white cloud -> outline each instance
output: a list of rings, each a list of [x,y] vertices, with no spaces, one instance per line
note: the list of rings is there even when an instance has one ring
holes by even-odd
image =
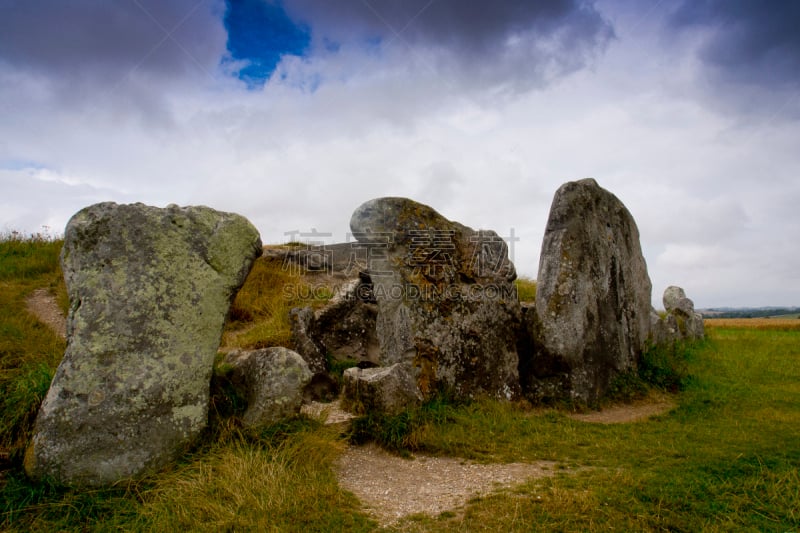
[[[201,204],[246,215],[260,229],[264,242],[280,242],[288,230],[333,232],[332,242],[345,240],[351,212],[364,201],[379,196],[410,196],[465,224],[517,236],[514,258],[519,273],[535,276],[547,215],[554,192],[564,181],[592,177],[626,204],[638,223],[657,305],[667,284],[681,284],[698,306],[800,304],[800,252],[793,239],[800,233],[800,158],[795,150],[800,124],[779,118],[755,123],[705,107],[697,95],[695,63],[661,46],[648,19],[631,32],[619,27],[618,37],[592,70],[582,70],[546,88],[499,96],[427,68],[425,48],[409,60],[400,48],[376,52],[345,43],[337,52],[285,59],[273,79],[261,91],[246,91],[243,83],[222,77],[193,84],[176,81],[148,86],[143,80],[125,79],[119,93],[100,88],[80,105],[67,105],[51,93],[45,75],[0,66],[0,100],[4,119],[0,125],[0,226],[36,232],[43,223],[60,230],[73,212],[96,201]],[[19,168],[17,161],[29,161],[32,168]]]

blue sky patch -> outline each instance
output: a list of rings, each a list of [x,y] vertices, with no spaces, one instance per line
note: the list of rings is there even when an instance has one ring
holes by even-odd
[[[226,10],[224,22],[228,35],[227,48],[233,59],[248,61],[247,65],[238,72],[239,78],[248,83],[249,88],[260,87],[269,78],[284,54],[301,56],[308,51],[310,40],[310,33],[307,27],[298,25],[288,17],[280,1],[258,0],[226,0]]]
[[[16,171],[33,169],[36,170],[41,170],[47,168],[46,166],[33,160],[11,158],[13,159],[4,159],[0,160],[0,169]]]

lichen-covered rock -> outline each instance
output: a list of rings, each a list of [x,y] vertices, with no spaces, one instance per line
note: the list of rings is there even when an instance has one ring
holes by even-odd
[[[305,361],[313,374],[321,374],[327,372],[327,365],[326,356],[323,348],[314,337],[315,327],[315,315],[312,307],[297,307],[290,310],[290,319],[291,331],[293,343],[297,351]]]
[[[298,414],[303,401],[303,391],[312,379],[312,373],[303,358],[295,352],[283,347],[271,347],[252,351],[236,352],[229,353],[225,361],[232,365],[231,380],[237,386],[247,402],[247,407],[242,417],[244,425],[250,427],[269,425]]]
[[[350,225],[357,242],[356,250],[372,283],[373,294],[377,304],[376,332],[380,349],[379,362],[383,367],[402,362],[414,366],[418,388],[428,397],[441,388],[458,397],[488,396],[510,399],[519,394],[518,360],[516,350],[516,331],[519,325],[519,305],[513,281],[517,274],[509,259],[505,242],[493,231],[477,231],[447,219],[430,207],[404,198],[378,198],[362,204],[352,215]]]
[[[81,210],[67,224],[61,260],[70,301],[67,329],[67,349],[37,417],[33,439],[26,453],[25,468],[31,477],[49,477],[66,484],[105,485],[155,470],[179,454],[206,425],[211,371],[230,303],[262,249],[258,232],[244,217],[203,207],[168,207],[164,209],[135,204],[100,203]]]
[[[413,370],[408,363],[398,363],[388,367],[380,367],[363,369],[356,367],[345,370],[343,377],[344,382],[342,404],[343,408],[359,414],[370,412],[376,412],[388,415],[395,415],[405,410],[419,405],[423,400],[423,396],[417,385]]]
[[[334,297],[324,306],[315,310],[310,307],[294,308],[290,313],[293,343],[297,351],[309,365],[314,375],[314,384],[306,389],[308,400],[331,400],[338,392],[338,380],[330,372],[329,363],[353,363],[371,366],[379,366],[379,349],[375,328],[377,305],[371,297],[371,287],[365,286],[365,281],[355,277],[335,287]]]
[[[651,286],[634,219],[618,198],[602,188],[592,178],[564,184],[556,192],[551,208],[541,252],[537,284],[536,315],[539,345],[536,352],[522,356],[533,359],[522,365],[532,369],[531,374],[523,377],[527,395],[537,400],[552,394],[591,403],[604,394],[615,375],[634,369],[650,332]]]
[[[371,287],[365,287],[365,281],[355,278],[337,286],[333,297],[327,304],[316,310],[307,307],[291,310],[293,342],[306,361],[315,361],[313,372],[324,371],[326,356],[334,361],[343,361],[368,362],[379,366],[379,347],[375,331],[377,305],[371,297]],[[315,362],[321,360],[323,365]]]
[[[652,330],[653,343],[658,344],[664,344],[686,339],[688,340],[704,338],[704,322],[701,314],[695,312],[693,301],[686,296],[684,289],[676,286],[669,286],[664,292],[662,300],[665,310],[665,316],[658,321],[653,323]]]

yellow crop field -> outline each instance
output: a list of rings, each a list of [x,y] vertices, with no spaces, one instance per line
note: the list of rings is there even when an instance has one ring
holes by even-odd
[[[704,320],[705,328],[749,328],[763,330],[800,330],[800,319],[796,318],[708,318]]]

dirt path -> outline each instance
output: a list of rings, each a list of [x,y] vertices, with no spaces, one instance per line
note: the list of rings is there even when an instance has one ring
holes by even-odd
[[[667,397],[655,397],[641,402],[629,405],[621,405],[609,407],[602,410],[594,412],[568,415],[570,418],[584,422],[606,424],[639,422],[655,416],[667,413],[676,407],[676,403]]]
[[[42,322],[48,326],[57,334],[62,338],[66,338],[66,320],[57,303],[55,297],[46,289],[36,289],[28,298],[26,302],[28,311],[37,317]]]
[[[491,464],[479,464],[459,459],[418,454],[411,460],[392,455],[373,445],[348,447],[337,463],[337,475],[341,486],[355,494],[363,504],[364,509],[384,525],[388,525],[408,515],[422,513],[435,516],[444,511],[458,510],[474,497],[522,484],[529,480],[571,472],[557,467],[557,463],[544,461],[529,463]],[[671,410],[676,405],[667,397],[652,397],[637,404],[616,406],[601,411],[584,414],[573,414],[569,417],[584,422],[605,424],[639,422]],[[342,410],[337,401],[330,404],[314,404],[303,406],[303,413],[313,416],[327,415],[326,423],[346,423],[353,415]]]
[[[447,457],[436,457],[419,454],[408,460],[388,453],[373,445],[358,447],[349,447],[339,460],[337,474],[342,487],[354,493],[364,505],[364,510],[376,517],[383,524],[389,524],[405,516],[417,513],[424,513],[435,516],[444,511],[455,510],[464,505],[472,498],[520,484],[530,479],[552,476],[563,471],[556,468],[556,463],[543,461],[533,463],[479,464]]]

